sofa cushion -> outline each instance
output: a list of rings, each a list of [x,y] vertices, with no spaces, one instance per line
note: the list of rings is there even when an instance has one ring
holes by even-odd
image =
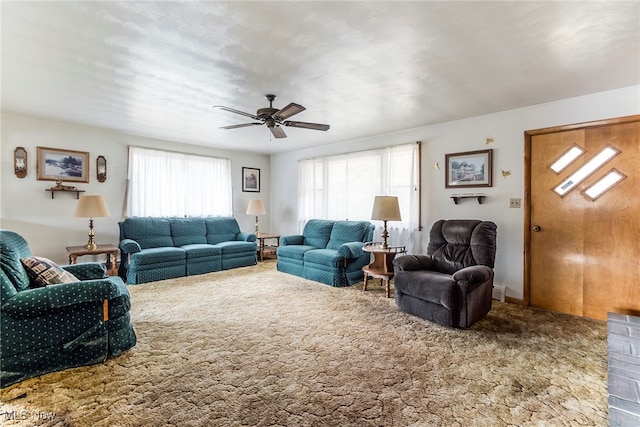
[[[220,217],[218,218],[209,218],[205,219],[206,231],[206,242],[213,245],[227,241],[236,241],[238,233],[240,233],[240,228],[235,218],[229,217]]]
[[[334,221],[325,220],[311,219],[306,224],[303,231],[304,240],[304,244],[318,248],[326,248],[327,244],[329,241],[334,223]]]
[[[170,218],[171,233],[173,238],[173,245],[178,247],[190,244],[203,244],[207,243],[206,238],[206,226],[203,218]]]
[[[370,224],[371,223],[358,221],[339,221],[334,224],[330,235],[330,239],[326,247],[328,249],[338,249],[342,244],[352,242],[362,242]]]
[[[278,259],[284,259],[288,258],[297,259],[302,261],[304,258],[304,254],[308,251],[313,250],[318,248],[308,245],[288,245],[286,246],[279,246],[277,249],[277,255]]]
[[[150,265],[161,264],[165,262],[176,261],[184,261],[186,257],[186,252],[183,248],[165,247],[161,247],[159,248],[152,248],[144,249],[140,252],[132,254],[131,257],[135,262],[135,264],[139,266],[144,265]]]
[[[79,279],[69,272],[63,269],[53,261],[43,257],[32,256],[32,257],[21,258],[21,261],[28,275],[33,283],[33,287],[41,287],[55,284],[79,282]]]
[[[221,248],[222,254],[244,253],[256,252],[257,247],[255,242],[235,241],[228,241],[224,242],[221,242],[214,246]]]
[[[216,256],[220,255],[222,251],[220,247],[207,244],[190,244],[181,246],[181,249],[186,250],[186,259]]]
[[[329,266],[338,267],[342,266],[344,259],[335,249],[316,249],[305,252],[304,257],[304,261],[305,265],[308,263],[325,265]]]
[[[171,247],[174,245],[171,233],[171,227],[169,219],[165,218],[143,217],[126,218],[122,223],[121,232],[121,240],[125,239],[131,239],[136,241],[142,249],[164,247]]]

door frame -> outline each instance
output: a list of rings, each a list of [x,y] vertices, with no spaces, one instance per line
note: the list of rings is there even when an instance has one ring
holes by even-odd
[[[523,226],[524,256],[523,297],[522,301],[512,300],[509,302],[517,302],[530,307],[531,275],[531,211],[531,145],[533,136],[574,130],[607,126],[618,124],[630,123],[640,121],[640,115],[633,115],[616,118],[606,119],[572,124],[538,129],[524,131],[524,211]]]

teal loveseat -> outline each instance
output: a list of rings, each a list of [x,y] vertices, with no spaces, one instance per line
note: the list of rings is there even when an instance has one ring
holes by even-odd
[[[371,254],[362,250],[364,243],[373,239],[374,225],[365,221],[340,221],[312,219],[305,224],[302,235],[291,235],[282,237],[277,252],[277,270],[333,286],[340,287],[352,285],[363,280],[363,273],[362,268],[370,263]]]
[[[121,261],[118,274],[129,284],[138,284],[147,282],[200,274],[257,264],[256,238],[255,234],[241,232],[236,219],[231,217],[199,217],[177,218],[143,217],[131,217],[119,222]]]
[[[50,269],[43,269],[44,263],[36,266],[42,273],[38,277],[45,277],[53,284],[60,280],[50,280],[54,274],[50,271],[58,271],[70,282],[39,286],[30,276],[21,260],[51,261],[33,257],[26,241],[17,233],[7,230],[0,230],[0,279],[1,289],[0,312],[0,384],[3,388],[32,377],[69,368],[104,362],[110,356],[117,356],[136,345],[136,336],[131,324],[129,311],[131,306],[129,292],[120,277],[106,277],[104,265],[97,263],[86,263],[64,266],[53,265]]]

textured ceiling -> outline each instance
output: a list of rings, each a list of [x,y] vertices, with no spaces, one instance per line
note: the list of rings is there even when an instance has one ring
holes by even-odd
[[[546,102],[640,83],[640,3],[636,1],[616,2],[313,2],[147,2],[12,2],[2,1],[2,111],[101,127],[150,137],[237,150],[271,153],[332,143]],[[296,101],[308,109],[291,119],[331,124],[329,132],[286,127],[287,139],[274,139],[264,125],[224,131],[218,127],[252,121],[246,117],[211,108],[220,104],[251,113],[269,104],[263,96],[269,92],[278,95],[274,108]]]

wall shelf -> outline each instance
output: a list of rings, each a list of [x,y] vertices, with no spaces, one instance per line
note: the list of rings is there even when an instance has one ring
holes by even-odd
[[[474,198],[479,202],[477,203],[482,204],[484,199],[486,196],[486,194],[459,194],[455,195],[451,195],[450,198],[453,199],[454,203],[457,204],[459,203],[460,199],[470,198]]]
[[[58,192],[71,192],[76,193],[76,198],[79,199],[79,196],[81,192],[85,192],[85,190],[69,189],[60,189],[51,188],[44,190],[46,191],[50,191],[51,193],[51,198],[54,199],[55,193]]]

